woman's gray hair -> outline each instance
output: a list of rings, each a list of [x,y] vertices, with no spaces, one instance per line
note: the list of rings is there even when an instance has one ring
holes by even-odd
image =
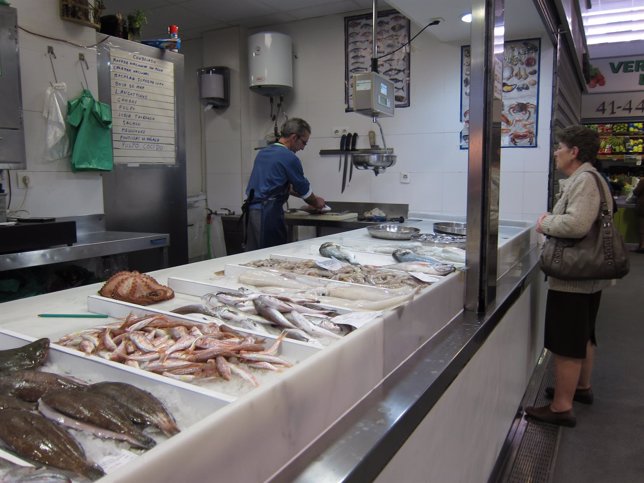
[[[304,120],[300,118],[291,118],[284,122],[281,128],[281,137],[286,138],[295,133],[298,136],[302,136],[306,133],[311,134],[311,128],[309,124]]]
[[[577,125],[573,125],[557,131],[555,135],[556,140],[571,148],[576,146],[579,152],[576,158],[583,163],[587,162],[594,163],[600,146],[600,140],[597,131],[591,129],[585,126]]]

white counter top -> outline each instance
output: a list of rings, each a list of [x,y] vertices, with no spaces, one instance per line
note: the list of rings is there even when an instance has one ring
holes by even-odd
[[[215,472],[219,481],[262,481],[267,479],[310,443],[419,347],[462,310],[465,277],[463,271],[448,275],[445,280],[426,289],[408,303],[303,360],[271,381],[224,405],[200,421],[129,463],[104,477],[101,481],[208,481]],[[0,304],[0,327],[35,337],[49,337],[54,341],[63,334],[98,325],[95,319],[41,319],[37,313],[64,313],[87,312],[87,297],[96,293],[101,283]],[[227,263],[243,263],[277,254],[311,258],[316,256],[315,247],[330,240],[349,246],[394,243],[372,238],[363,229],[317,239],[165,269],[151,273],[160,283],[166,283],[169,276],[217,284],[221,279],[217,272],[222,271]],[[394,263],[387,255],[357,253],[358,260],[375,264]],[[529,233],[526,228],[509,227],[509,231],[501,230],[502,236],[515,239]],[[431,221],[408,222],[426,232],[431,232]],[[170,305],[172,301],[158,304],[159,309]],[[181,295],[181,304],[189,299]]]

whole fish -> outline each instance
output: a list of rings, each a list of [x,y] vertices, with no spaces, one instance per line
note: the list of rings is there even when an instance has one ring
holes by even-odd
[[[455,269],[454,265],[443,263],[431,257],[419,255],[408,249],[399,249],[394,251],[392,255],[395,260],[402,263],[405,262],[425,262],[431,264],[436,271],[438,275],[446,275],[454,271]]]
[[[0,351],[0,372],[4,372],[27,369],[33,369],[41,366],[45,361],[48,354],[50,342],[49,338],[41,338],[29,344],[16,348]]]
[[[108,382],[110,381],[93,384],[87,390],[98,392],[118,401],[122,405],[126,407],[131,420],[136,423],[154,426],[161,430],[166,436],[171,436],[180,432],[175,420],[162,403],[155,396],[148,392],[130,384],[119,382]]]
[[[76,440],[61,427],[35,412],[13,409],[5,409],[0,411],[0,438],[8,448],[19,456],[25,459],[75,473],[93,480],[103,477],[105,473],[101,467],[90,462],[85,455],[84,450]]]
[[[353,265],[358,265],[354,255],[346,250],[341,246],[333,242],[325,242],[320,246],[319,251],[320,255],[325,257],[347,262]]]
[[[24,401],[35,402],[47,391],[51,389],[72,388],[83,388],[84,384],[71,378],[48,372],[31,370],[23,370],[0,374],[0,393],[14,396]]]
[[[72,483],[72,477],[62,470],[55,469],[51,467],[41,467],[23,466],[11,463],[8,461],[3,461],[0,465],[0,483]]]
[[[149,449],[155,446],[156,442],[144,433],[131,422],[126,412],[118,401],[100,394],[84,390],[72,389],[48,390],[41,398],[39,402],[39,410],[47,417],[63,425],[90,432],[99,437],[126,441],[132,446],[145,449]]]
[[[200,314],[210,316],[216,316],[216,314],[207,306],[203,304],[193,304],[189,305],[183,306],[172,310],[171,312],[184,315],[189,314]]]
[[[4,394],[0,394],[0,410],[5,409],[15,409],[32,410],[36,409],[35,404],[24,401],[16,397]]]
[[[334,339],[340,339],[343,337],[311,322],[303,315],[295,311],[293,311],[285,315],[298,328],[314,337],[324,337]]]

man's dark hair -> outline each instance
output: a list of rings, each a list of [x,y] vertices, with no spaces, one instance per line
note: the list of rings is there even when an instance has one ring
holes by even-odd
[[[557,141],[562,143],[571,148],[576,146],[579,151],[577,158],[583,163],[586,162],[594,163],[600,146],[599,136],[597,132],[587,127],[579,125],[575,125],[557,131],[556,136]]]
[[[291,118],[284,122],[281,128],[281,136],[286,138],[293,134],[300,136],[304,136],[305,133],[311,134],[311,128],[309,124],[304,120],[300,118]]]

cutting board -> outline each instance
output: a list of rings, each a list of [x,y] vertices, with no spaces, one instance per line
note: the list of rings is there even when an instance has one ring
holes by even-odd
[[[357,219],[357,213],[345,212],[339,213],[329,212],[322,214],[309,214],[305,212],[299,211],[295,213],[286,213],[285,215],[286,219],[314,220],[327,221],[343,221],[353,219]]]

